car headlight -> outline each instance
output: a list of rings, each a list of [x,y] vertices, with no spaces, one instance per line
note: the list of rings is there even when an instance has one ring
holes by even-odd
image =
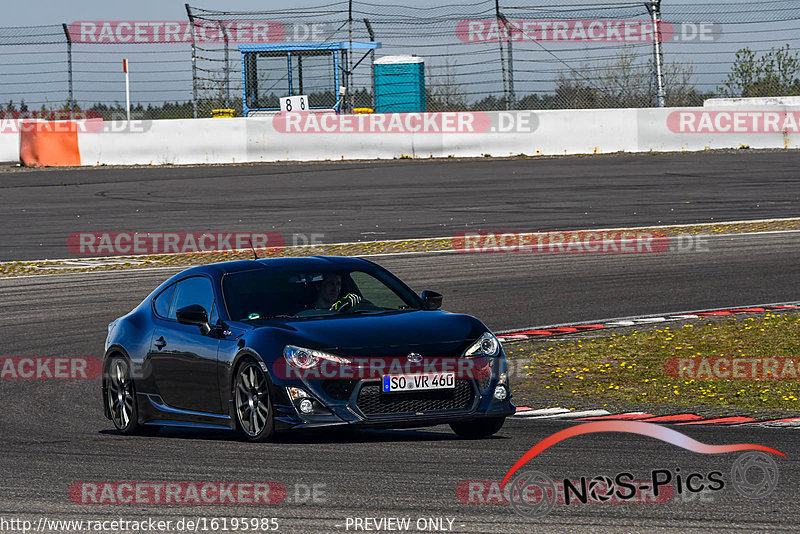
[[[320,360],[325,360],[340,364],[350,364],[352,361],[346,358],[326,353],[322,351],[294,346],[289,345],[284,348],[283,354],[286,361],[291,365],[300,369],[308,369],[319,364]]]
[[[485,356],[497,356],[500,351],[500,342],[492,333],[486,332],[465,351],[464,356],[468,357]]]

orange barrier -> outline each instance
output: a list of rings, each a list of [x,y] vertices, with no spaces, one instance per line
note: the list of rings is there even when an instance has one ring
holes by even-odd
[[[25,166],[37,167],[54,166],[81,166],[81,161],[78,142],[78,128],[76,122],[70,121],[22,121],[20,125],[20,161]]]

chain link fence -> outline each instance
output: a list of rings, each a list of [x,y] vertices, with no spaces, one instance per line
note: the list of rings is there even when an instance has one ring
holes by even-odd
[[[465,0],[461,3],[423,7],[352,1],[251,12],[217,11],[187,5],[185,21],[120,22],[82,21],[46,26],[0,28],[0,104],[5,111],[92,110],[108,118],[125,117],[125,94],[121,58],[129,58],[133,118],[209,117],[212,109],[229,108],[242,113],[242,63],[238,45],[252,43],[293,43],[378,42],[381,47],[374,51],[355,51],[337,67],[346,91],[341,108],[375,108],[373,62],[383,56],[416,55],[424,60],[425,97],[428,111],[634,107],[702,105],[704,99],[716,96],[800,96],[800,11],[786,1],[700,3],[683,1],[587,2],[563,0],[558,4],[534,4],[521,0]],[[320,63],[313,71],[308,60],[305,93],[321,99],[333,74],[329,65]],[[278,76],[272,95],[276,99],[285,96]]]

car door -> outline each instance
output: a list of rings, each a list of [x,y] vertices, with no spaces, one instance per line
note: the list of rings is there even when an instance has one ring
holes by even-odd
[[[205,276],[193,276],[180,281],[176,284],[166,318],[158,315],[158,305],[154,311],[155,327],[148,356],[153,381],[162,399],[169,407],[181,410],[217,414],[222,413],[217,374],[217,360],[219,339],[211,335],[204,335],[198,326],[179,324],[176,318],[177,310],[193,305],[200,305],[205,309],[211,323],[215,321],[216,312],[214,294],[210,279]]]

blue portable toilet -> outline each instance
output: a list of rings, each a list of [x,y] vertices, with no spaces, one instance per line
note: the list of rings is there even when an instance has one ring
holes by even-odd
[[[422,57],[407,55],[400,56],[385,56],[374,61],[375,99],[377,113],[400,112],[425,112],[427,109],[424,74],[424,61]]]

